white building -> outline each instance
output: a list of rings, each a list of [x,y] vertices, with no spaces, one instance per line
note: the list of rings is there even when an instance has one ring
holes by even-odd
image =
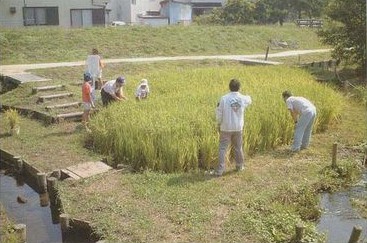
[[[13,27],[40,25],[53,25],[67,27],[84,27],[102,25],[108,24],[113,21],[123,21],[129,24],[139,23],[138,15],[150,11],[159,11],[160,7],[159,0],[0,0],[0,26]]]
[[[138,24],[161,25],[181,23],[188,24],[191,22],[193,16],[206,13],[215,7],[221,7],[225,0],[125,0],[0,0],[0,26],[13,27],[47,25],[51,25],[66,27],[83,27],[108,25],[113,21],[125,22],[127,24]]]

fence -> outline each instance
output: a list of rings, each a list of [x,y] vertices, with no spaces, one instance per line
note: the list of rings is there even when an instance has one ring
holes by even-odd
[[[300,27],[306,27],[317,28],[321,28],[323,25],[323,21],[318,19],[297,19],[296,22],[297,26]]]

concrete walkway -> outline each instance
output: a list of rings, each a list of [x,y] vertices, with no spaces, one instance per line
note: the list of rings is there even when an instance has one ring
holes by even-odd
[[[184,56],[162,57],[132,58],[110,59],[104,59],[103,61],[106,63],[124,63],[147,62],[172,61],[187,60],[196,60],[215,59],[224,60],[245,61],[249,61],[259,59],[264,60],[266,54],[256,54],[252,55],[224,55],[202,56]],[[85,59],[84,61],[70,62],[48,63],[29,64],[7,65],[0,65],[0,74],[6,76],[14,74],[28,73],[26,71],[34,69],[39,69],[59,67],[65,67],[80,66],[85,65]],[[331,49],[316,49],[314,50],[296,50],[273,53],[268,54],[268,58],[281,57],[295,56],[314,53],[318,53],[329,52]],[[273,64],[278,64],[280,63],[273,62]]]

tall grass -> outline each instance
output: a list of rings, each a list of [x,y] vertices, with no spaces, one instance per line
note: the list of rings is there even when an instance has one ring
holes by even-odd
[[[91,121],[92,132],[89,138],[99,152],[111,156],[117,164],[121,162],[132,165],[136,170],[149,169],[169,172],[195,170],[199,168],[212,168],[217,162],[218,133],[216,129],[215,114],[216,105],[220,97],[228,92],[228,83],[231,78],[238,78],[242,84],[241,92],[249,95],[253,98],[253,103],[246,112],[244,139],[245,152],[250,154],[273,148],[280,145],[289,143],[292,139],[294,126],[280,93],[286,89],[291,90],[294,94],[306,97],[313,101],[318,110],[317,120],[314,128],[315,132],[325,130],[331,122],[336,121],[343,104],[341,97],[330,88],[324,85],[316,83],[309,74],[301,70],[282,67],[248,67],[238,68],[224,67],[222,68],[206,68],[181,71],[168,70],[164,72],[153,73],[148,77],[152,92],[148,100],[137,102],[133,100],[121,103],[116,103],[98,113]],[[133,88],[129,87],[125,92],[133,92]],[[138,78],[130,77],[131,81]]]

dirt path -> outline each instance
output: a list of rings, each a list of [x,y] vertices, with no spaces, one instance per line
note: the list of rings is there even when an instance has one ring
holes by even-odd
[[[166,61],[189,60],[199,60],[212,59],[233,60],[242,61],[258,59],[264,59],[265,54],[255,54],[253,55],[225,55],[203,56],[184,56],[164,57],[132,58],[110,59],[104,59],[104,63],[119,63],[128,62],[132,63],[137,62],[151,62]],[[26,71],[34,69],[38,69],[58,67],[79,66],[85,65],[85,61],[78,61],[74,62],[68,62],[48,63],[28,64],[6,65],[0,65],[0,74],[5,75],[3,76],[14,74],[27,73]],[[329,52],[331,49],[317,49],[313,50],[294,50],[268,54],[268,58],[277,57],[282,57],[302,55],[306,54],[315,53]]]

